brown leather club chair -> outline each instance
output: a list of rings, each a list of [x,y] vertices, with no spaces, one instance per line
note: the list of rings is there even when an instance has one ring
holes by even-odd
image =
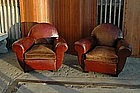
[[[74,43],[76,52],[77,50],[78,56],[78,61],[80,66],[82,67],[83,71],[87,72],[89,71],[103,73],[110,74],[114,76],[118,76],[118,75],[122,70],[124,67],[127,57],[129,57],[131,54],[131,50],[130,46],[124,39],[122,35],[122,33],[120,29],[114,25],[109,23],[104,23],[98,26],[92,31],[91,36],[88,37],[80,40]]]
[[[12,50],[16,53],[17,58],[20,65],[23,69],[25,73],[26,72],[32,70],[49,70],[54,71],[60,68],[63,61],[64,53],[65,52],[67,51],[68,47],[65,41],[62,37],[59,37],[58,33],[55,27],[52,25],[48,23],[39,23],[35,25],[30,29],[30,30],[27,37],[23,38],[20,39],[14,42],[12,46]]]

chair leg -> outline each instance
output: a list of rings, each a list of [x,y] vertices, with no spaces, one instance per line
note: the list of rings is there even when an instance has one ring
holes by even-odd
[[[90,71],[85,71],[83,70],[84,73],[88,73]]]
[[[118,77],[118,74],[113,74],[110,76],[114,77]]]
[[[57,72],[59,70],[48,70],[51,72]]]
[[[54,72],[54,70],[49,70],[50,72]]]
[[[30,70],[26,69],[23,69],[24,73],[29,73]]]

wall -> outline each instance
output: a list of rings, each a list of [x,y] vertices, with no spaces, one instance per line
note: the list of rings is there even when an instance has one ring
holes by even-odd
[[[124,15],[123,26],[123,30],[125,35],[125,39],[131,44],[132,48],[133,52],[132,50],[132,55],[135,56],[136,56],[140,57],[140,5],[139,7],[140,3],[140,0],[125,0]]]
[[[95,27],[96,19],[96,0],[35,0],[35,3],[34,0],[20,0],[21,21],[22,23],[22,35],[23,37],[26,36],[30,28],[31,27],[38,22],[48,22],[56,26],[60,35],[61,36],[66,40],[69,46],[69,52],[73,53],[74,51],[73,45],[75,41],[79,40],[79,39],[90,35],[90,33],[93,29]]]
[[[73,48],[73,43],[77,40],[84,37],[89,36],[90,33],[95,26],[96,24],[96,0],[35,0],[37,2],[34,2],[34,0],[21,0],[20,1],[20,10],[22,26],[22,35],[23,37],[27,35],[29,29],[37,22],[49,22],[53,24],[57,27],[58,31],[63,38],[68,42],[69,46],[69,51],[74,51]],[[132,51],[132,55],[136,56],[140,56],[140,41],[139,37],[140,31],[139,32],[140,26],[139,27],[140,21],[140,9],[139,4],[140,6],[140,0],[124,0],[124,5],[123,24],[123,29],[125,37],[126,40],[131,44],[133,52]]]
[[[38,22],[47,22],[52,23],[54,18],[53,17],[53,7],[52,3],[53,5],[52,1],[54,0],[34,0],[36,1],[32,0],[19,0],[20,6],[20,11],[21,19],[22,25],[21,23],[22,27],[22,37],[27,36],[27,34],[30,28],[31,27],[37,23]]]

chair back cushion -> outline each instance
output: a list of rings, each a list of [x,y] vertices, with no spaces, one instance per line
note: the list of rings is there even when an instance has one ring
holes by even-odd
[[[42,38],[46,38],[55,37],[55,38],[59,37],[57,30],[54,26],[48,23],[39,23],[35,25],[30,29],[30,30],[28,34],[29,37],[32,37],[36,39]]]
[[[112,24],[108,23],[103,23],[105,24],[102,24],[98,26],[92,31],[91,36],[95,36],[99,42],[99,45],[113,46],[117,38],[121,38],[123,37],[119,35],[121,34],[122,36],[121,31],[117,26],[116,26]]]

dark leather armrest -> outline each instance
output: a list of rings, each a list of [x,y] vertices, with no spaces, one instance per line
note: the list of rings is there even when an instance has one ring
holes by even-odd
[[[64,52],[66,52],[68,48],[66,41],[61,37],[58,38],[57,37],[54,41],[54,45],[56,54],[56,67],[57,69],[60,68],[61,65],[63,61],[64,56]]]
[[[132,52],[132,48],[131,47],[124,39],[120,39],[119,41],[118,39],[117,46],[117,52],[120,58],[121,57],[129,57],[130,56]]]
[[[61,50],[59,51],[61,52],[63,52],[61,51],[66,52],[68,48],[66,41],[61,37],[57,38],[54,40],[55,51]]]
[[[12,44],[12,49],[16,54],[19,60],[23,60],[24,58],[24,54],[28,48],[29,49],[34,43],[34,39],[30,37],[25,37],[27,38],[22,38],[16,41]]]
[[[77,51],[78,55],[78,59],[79,65],[81,65],[82,67],[83,62],[82,64],[83,60],[82,62],[83,58],[83,54],[94,48],[98,43],[96,39],[92,37],[89,37],[82,39],[76,42],[75,42],[74,46],[76,51]]]
[[[97,45],[97,40],[95,38],[91,37],[87,37],[87,38],[82,39],[76,42],[75,42],[74,46],[75,44],[75,49],[76,51],[81,53],[82,54],[86,53],[87,52],[95,46]]]

